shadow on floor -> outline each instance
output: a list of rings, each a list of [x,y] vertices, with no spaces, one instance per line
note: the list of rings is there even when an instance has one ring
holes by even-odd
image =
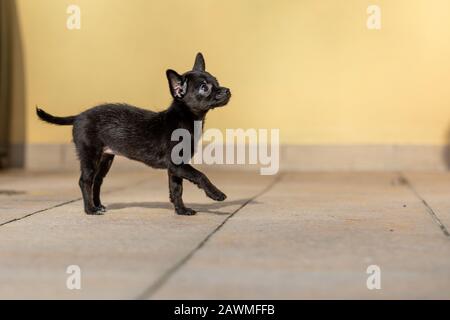
[[[247,203],[259,203],[255,201],[250,199],[240,199],[231,201],[217,202],[208,204],[202,203],[186,203],[186,206],[194,209],[201,212],[216,214],[221,215],[227,215],[233,212],[216,211],[218,209],[235,205],[243,205]],[[173,209],[173,205],[169,202],[130,202],[128,203],[114,203],[107,205],[107,210],[115,210],[129,208],[133,208],[140,207],[138,208],[161,209]]]

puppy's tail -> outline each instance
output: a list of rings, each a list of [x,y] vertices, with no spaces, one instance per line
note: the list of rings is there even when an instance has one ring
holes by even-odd
[[[36,108],[36,113],[39,118],[44,121],[50,123],[58,125],[73,125],[74,122],[76,118],[76,116],[61,117],[57,117],[52,115],[37,107]]]

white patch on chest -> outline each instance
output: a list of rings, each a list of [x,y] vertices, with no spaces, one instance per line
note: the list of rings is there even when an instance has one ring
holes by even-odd
[[[121,154],[112,150],[110,147],[105,146],[103,149],[103,153],[112,155],[116,155],[120,156]]]

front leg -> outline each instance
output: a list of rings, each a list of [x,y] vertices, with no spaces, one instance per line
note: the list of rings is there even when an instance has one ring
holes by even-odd
[[[192,209],[185,207],[185,206],[182,199],[183,185],[182,186],[183,179],[179,177],[172,174],[169,169],[168,173],[169,181],[169,183],[170,199],[173,204],[175,208],[176,213],[180,215],[192,215],[196,214],[196,211]]]
[[[176,176],[187,180],[195,184],[200,188],[204,190],[207,196],[214,200],[218,201],[222,201],[226,199],[226,195],[213,185],[207,177],[201,172],[197,170],[188,164],[183,164],[179,165],[170,165],[169,172]]]

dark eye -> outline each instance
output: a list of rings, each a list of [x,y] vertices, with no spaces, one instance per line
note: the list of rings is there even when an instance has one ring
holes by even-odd
[[[199,89],[199,92],[202,94],[208,94],[210,90],[209,86],[208,85],[204,83],[203,85],[202,83]]]

